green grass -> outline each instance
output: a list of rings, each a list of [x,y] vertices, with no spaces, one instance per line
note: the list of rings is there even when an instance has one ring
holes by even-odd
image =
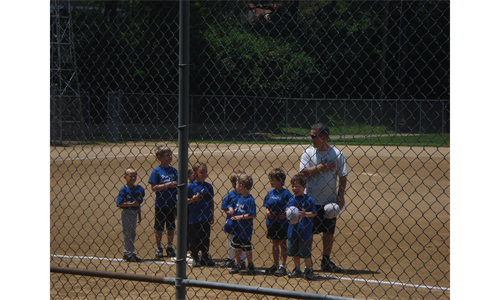
[[[401,136],[403,135],[391,136],[370,137],[362,138],[357,138],[339,139],[333,141],[337,144],[360,145],[385,146],[406,146],[429,147],[450,147],[450,134],[444,135],[417,135]]]
[[[436,147],[450,147],[450,134],[444,135],[410,135],[406,136],[398,135],[389,136],[369,137],[341,138],[330,140],[330,144],[343,145],[349,145],[388,146],[397,146]],[[301,144],[306,145],[311,143],[308,138],[281,138],[277,139],[266,135],[261,135],[258,137],[252,136],[248,136],[248,138],[238,138],[222,140],[193,140],[189,142],[208,143],[242,144],[278,144],[282,145],[295,144]]]

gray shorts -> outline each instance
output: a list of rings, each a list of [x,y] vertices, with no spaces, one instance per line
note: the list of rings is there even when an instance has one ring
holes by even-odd
[[[290,238],[292,239],[288,239],[288,242],[287,255],[293,257],[307,258],[311,257],[311,240],[305,240],[294,238]]]

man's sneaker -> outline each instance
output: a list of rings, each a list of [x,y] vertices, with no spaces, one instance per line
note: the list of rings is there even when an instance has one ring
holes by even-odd
[[[275,264],[274,263],[271,267],[266,270],[266,273],[270,275],[274,275],[278,270],[278,266]]]
[[[320,268],[320,271],[327,272],[340,272],[342,269],[329,260],[323,259],[322,260]]]
[[[200,261],[200,265],[202,266],[215,267],[216,265],[214,260],[213,260],[209,254],[205,254],[207,255],[203,255]]]
[[[298,268],[294,268],[292,272],[288,274],[289,278],[295,278],[302,277],[303,274],[302,273],[300,269]]]
[[[308,280],[314,280],[315,278],[313,271],[313,269],[311,268],[305,268],[303,273],[305,278]]]
[[[163,251],[162,247],[157,247],[155,250],[155,254],[156,258],[160,259],[163,258]]]
[[[166,257],[176,257],[176,253],[174,249],[170,247],[167,247],[166,250]]]
[[[125,261],[130,262],[139,262],[143,261],[134,254],[131,255],[124,255],[123,258]]]
[[[274,273],[274,276],[278,276],[279,277],[287,275],[287,272],[285,267],[281,266],[280,266],[278,270]]]

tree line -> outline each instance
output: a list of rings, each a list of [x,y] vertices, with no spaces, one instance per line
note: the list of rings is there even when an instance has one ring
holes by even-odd
[[[450,2],[445,1],[300,1],[283,0],[271,2],[241,1],[199,1],[190,3],[190,88],[192,94],[260,96],[264,97],[354,99],[449,99],[450,71]],[[72,10],[74,42],[80,89],[103,102],[109,91],[122,90],[128,92],[178,94],[178,73],[179,1],[80,1]],[[270,12],[265,19],[258,16],[249,8],[249,4],[258,5]]]

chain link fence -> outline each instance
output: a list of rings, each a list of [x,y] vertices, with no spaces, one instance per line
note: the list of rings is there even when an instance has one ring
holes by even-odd
[[[280,299],[284,298],[441,299],[450,298],[450,90],[450,1],[190,1],[190,26],[189,167],[200,161],[208,165],[208,182],[214,187],[214,221],[211,226],[209,252],[216,266],[193,266],[193,258],[187,257],[187,299]],[[51,25],[51,294],[54,299],[95,298],[174,299],[178,274],[176,257],[156,258],[155,195],[148,178],[159,164],[155,148],[166,145],[173,151],[171,166],[178,169],[179,79],[179,1],[50,1]],[[284,168],[286,175],[285,188],[291,191],[290,179],[299,172],[302,153],[311,146],[311,125],[320,122],[330,127],[329,143],[343,152],[347,162],[346,207],[337,220],[330,259],[341,269],[334,273],[322,270],[323,234],[314,234],[311,246],[314,280],[270,275],[267,271],[273,264],[273,245],[267,236],[265,196],[272,188],[267,174],[271,168]],[[233,274],[223,265],[228,256],[227,234],[222,230],[227,216],[220,208],[224,197],[234,189],[229,177],[237,169],[251,175],[254,183],[250,192],[256,204],[252,242],[255,271]],[[137,169],[137,183],[146,189],[139,222],[136,228],[135,253],[143,262],[125,261],[120,209],[115,204],[128,167]],[[166,231],[160,243],[165,251],[168,243]],[[288,257],[286,271],[294,269],[292,257]],[[173,240],[174,251],[178,248],[176,231]]]

